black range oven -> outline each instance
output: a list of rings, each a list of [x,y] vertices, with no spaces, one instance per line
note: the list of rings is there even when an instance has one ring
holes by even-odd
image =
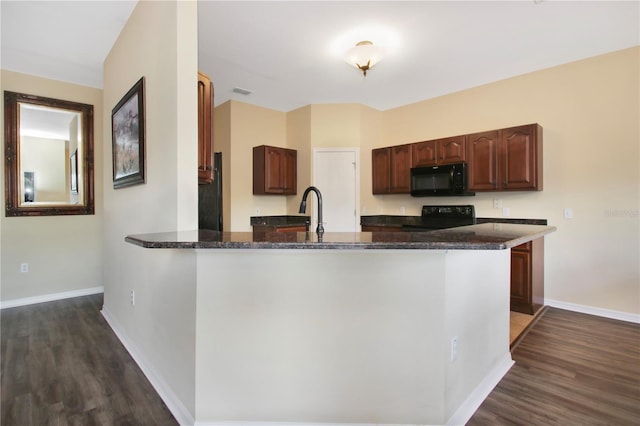
[[[422,209],[420,220],[410,224],[404,224],[402,227],[403,231],[415,232],[426,231],[462,226],[471,225],[476,223],[475,210],[473,205],[424,205]]]

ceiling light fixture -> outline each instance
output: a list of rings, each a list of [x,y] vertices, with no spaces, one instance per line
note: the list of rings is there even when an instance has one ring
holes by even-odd
[[[361,70],[364,76],[366,77],[368,71],[382,59],[384,51],[381,47],[373,45],[373,42],[364,40],[366,41],[361,41],[347,51],[344,58],[346,62]]]

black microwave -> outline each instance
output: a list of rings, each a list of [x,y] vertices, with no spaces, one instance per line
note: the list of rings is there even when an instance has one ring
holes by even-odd
[[[476,193],[467,191],[467,172],[468,168],[466,163],[456,163],[436,166],[430,166],[411,168],[411,196],[471,196]]]

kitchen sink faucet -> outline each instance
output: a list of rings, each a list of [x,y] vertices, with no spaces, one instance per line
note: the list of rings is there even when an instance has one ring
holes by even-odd
[[[318,209],[317,216],[318,214],[316,232],[320,237],[324,232],[322,217],[322,196],[320,191],[314,186],[309,186],[305,191],[303,195],[299,210],[299,213],[305,213],[306,209],[306,200],[309,192],[312,191],[316,194],[318,201]]]

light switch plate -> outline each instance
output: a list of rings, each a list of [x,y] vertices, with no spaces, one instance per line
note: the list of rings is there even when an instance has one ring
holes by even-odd
[[[572,208],[565,208],[564,211],[564,219],[573,219],[573,212]]]

